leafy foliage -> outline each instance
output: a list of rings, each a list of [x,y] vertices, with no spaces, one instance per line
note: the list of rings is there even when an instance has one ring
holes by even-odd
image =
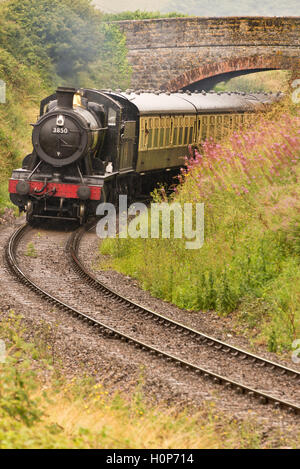
[[[233,78],[226,82],[220,82],[214,87],[215,91],[222,91],[220,92],[229,91],[237,91],[249,93],[258,92],[279,92],[289,93],[290,82],[292,75],[292,71],[277,70],[275,71],[267,71],[244,75]]]
[[[103,22],[103,15],[91,5],[89,0],[25,0],[21,2],[17,0],[12,0],[6,4],[4,20],[5,24],[0,37],[0,43],[5,44],[7,50],[21,62],[25,61],[31,67],[37,67],[53,83],[60,81],[71,83],[75,86],[85,86],[84,80],[91,71],[93,85],[98,88],[111,86],[111,79],[120,86],[127,86],[130,78],[130,71],[127,63],[125,41],[118,32],[116,26],[109,26]],[[110,73],[106,74],[109,68]]]
[[[164,14],[157,11],[153,12],[145,11],[139,10],[133,11],[124,11],[117,13],[108,13],[104,14],[104,19],[108,21],[134,20],[154,19],[159,18],[164,18],[183,17],[187,15],[181,13],[173,12],[169,12]]]

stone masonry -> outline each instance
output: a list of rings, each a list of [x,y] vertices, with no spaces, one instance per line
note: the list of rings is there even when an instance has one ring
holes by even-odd
[[[175,18],[148,20],[122,21],[118,22],[120,29],[126,35],[129,61],[133,69],[132,88],[151,88],[169,90],[177,90],[203,79],[226,73],[258,69],[291,69],[300,72],[300,17],[243,17],[209,18],[192,17],[194,18]]]

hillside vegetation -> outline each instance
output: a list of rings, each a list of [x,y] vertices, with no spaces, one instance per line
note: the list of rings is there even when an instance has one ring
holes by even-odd
[[[267,71],[244,75],[233,78],[226,82],[220,82],[214,87],[215,91],[228,91],[253,92],[279,92],[289,93],[290,89],[290,84],[292,73],[291,71],[279,70],[274,71]]]
[[[31,149],[31,128],[29,124],[35,121],[38,114],[40,99],[53,91],[57,85],[69,84],[69,85],[101,88],[110,87],[127,87],[130,82],[131,71],[127,61],[127,54],[124,37],[116,26],[103,21],[103,15],[92,6],[88,0],[13,0],[0,3],[0,79],[6,82],[7,95],[5,104],[0,104],[0,210],[8,204],[7,193],[7,179],[11,171]]]
[[[43,449],[82,448],[107,449],[166,448],[170,449],[211,448],[268,448],[284,446],[297,447],[298,435],[283,435],[279,430],[266,434],[263,427],[250,416],[242,422],[217,413],[212,403],[204,403],[201,409],[178,410],[174,407],[149,405],[144,395],[142,373],[130,398],[118,393],[110,393],[101,382],[97,382],[89,376],[80,376],[67,380],[63,376],[63,371],[59,365],[59,358],[55,353],[55,331],[45,324],[45,341],[40,337],[31,338],[28,342],[28,332],[22,318],[11,312],[6,318],[2,316],[0,324],[0,337],[6,340],[7,350],[6,363],[0,363],[0,449]]]
[[[101,244],[101,253],[113,255],[113,266],[123,272],[139,279],[143,287],[150,290],[153,295],[174,303],[179,306],[197,311],[214,310],[227,315],[237,311],[237,317],[255,338],[257,342],[265,343],[271,351],[290,350],[293,340],[300,336],[300,249],[299,245],[300,181],[300,117],[299,110],[278,108],[270,116],[260,116],[255,127],[234,133],[228,140],[221,143],[205,142],[195,158],[188,157],[176,192],[168,201],[187,202],[203,202],[205,206],[205,242],[201,249],[186,250],[185,239],[108,239]],[[166,200],[165,192],[155,192],[156,200]]]
[[[103,15],[90,4],[89,0],[22,0],[12,0],[2,4],[4,28],[1,32],[1,43],[15,58],[31,67],[38,68],[50,83],[71,83],[75,86],[92,86],[100,88],[107,86],[128,86],[130,75],[126,57],[125,39],[115,25],[108,25],[103,21]]]
[[[149,19],[166,18],[182,17],[187,16],[181,13],[171,12],[163,14],[158,11],[143,11],[139,10],[131,11],[126,10],[118,13],[104,13],[104,19],[108,21],[112,21],[135,20],[142,20]]]

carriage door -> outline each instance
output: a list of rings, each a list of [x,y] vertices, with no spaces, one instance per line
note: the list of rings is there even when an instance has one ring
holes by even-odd
[[[120,171],[130,169],[133,167],[134,148],[136,135],[136,121],[126,121],[124,124],[123,134],[122,132],[121,137],[120,160]]]

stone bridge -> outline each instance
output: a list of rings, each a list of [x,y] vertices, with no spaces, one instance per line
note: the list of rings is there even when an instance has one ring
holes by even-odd
[[[217,82],[226,80],[234,76],[263,70],[290,69],[300,73],[300,17],[241,17],[211,18],[195,17],[191,18],[177,18],[125,21],[118,22],[120,29],[126,35],[129,61],[133,69],[132,88],[151,88],[167,90],[174,90],[190,88],[211,89]]]

